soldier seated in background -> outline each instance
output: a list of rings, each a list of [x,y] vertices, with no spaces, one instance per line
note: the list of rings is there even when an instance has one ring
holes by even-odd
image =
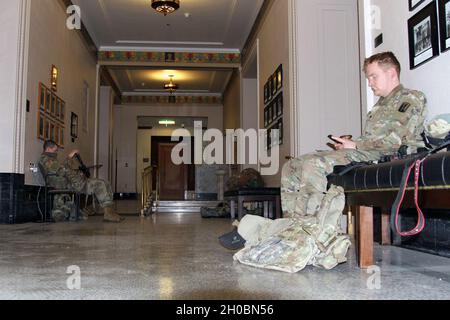
[[[104,221],[109,222],[121,222],[122,218],[115,212],[114,206],[112,189],[108,182],[99,179],[87,178],[81,171],[72,169],[71,162],[78,150],[72,151],[62,165],[57,159],[58,145],[53,141],[49,140],[45,142],[43,147],[44,151],[41,156],[39,162],[44,169],[46,174],[55,174],[48,178],[48,186],[57,189],[70,189],[85,194],[90,195],[94,194],[99,202],[100,206],[104,209]],[[62,200],[55,197],[54,212],[61,212],[64,216],[64,208],[57,208],[63,205]],[[64,217],[54,215],[54,220],[59,221],[64,220]]]
[[[339,236],[340,220],[345,203],[344,190],[340,187],[332,186],[327,190],[327,177],[337,165],[346,165],[354,161],[378,161],[381,156],[396,153],[401,146],[408,146],[409,153],[415,152],[417,148],[424,146],[421,135],[424,130],[424,123],[426,115],[426,99],[423,93],[404,88],[400,82],[401,65],[392,52],[384,52],[366,59],[363,70],[367,78],[370,87],[379,100],[368,115],[365,129],[363,135],[355,140],[333,137],[335,150],[312,153],[291,160],[283,166],[281,184],[281,195],[283,211],[288,221],[273,222],[284,226],[284,231],[274,234],[267,230],[279,230],[266,221],[256,221],[257,218],[245,216],[238,226],[244,230],[258,230],[262,235],[253,238],[259,240],[236,254],[234,258],[243,263],[255,266],[291,272],[295,272],[311,264],[329,269],[346,260],[345,256],[350,242],[347,236]],[[255,223],[259,226],[248,226]]]

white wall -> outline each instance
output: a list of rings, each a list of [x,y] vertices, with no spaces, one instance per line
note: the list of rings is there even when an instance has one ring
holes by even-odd
[[[263,177],[267,187],[280,187],[281,171],[282,167],[286,161],[285,157],[291,155],[290,129],[291,121],[289,116],[291,107],[289,99],[290,95],[290,75],[291,69],[289,61],[289,1],[283,0],[275,0],[260,29],[257,36],[259,44],[258,69],[259,79],[259,104],[260,120],[259,127],[264,129],[264,86],[268,79],[276,70],[281,63],[283,66],[283,99],[284,103],[283,126],[284,132],[283,137],[283,143],[279,148],[279,170],[276,175]]]
[[[26,127],[25,164],[26,184],[37,184],[36,177],[27,170],[29,163],[37,161],[42,151],[43,142],[37,138],[38,91],[40,82],[50,87],[50,71],[53,64],[58,68],[59,72],[57,95],[66,102],[65,137],[65,149],[60,152],[60,158],[64,157],[73,149],[79,149],[82,157],[87,166],[94,164],[94,137],[96,78],[96,62],[87,50],[82,38],[76,30],[68,30],[66,26],[67,15],[59,1],[51,0],[32,0],[31,5],[30,50],[29,59],[27,99],[31,101],[31,110],[26,116]],[[89,104],[90,106],[88,132],[84,132],[82,128],[82,99],[84,82],[88,83],[90,90]],[[71,112],[75,112],[79,118],[78,139],[72,144],[70,137],[70,118]],[[3,1],[0,3],[9,2],[16,1]]]
[[[406,87],[419,90],[425,93],[428,99],[429,119],[438,114],[450,112],[450,92],[449,88],[450,80],[450,51],[442,53],[437,57],[413,70],[409,69],[409,50],[408,39],[407,20],[432,1],[428,0],[412,12],[409,12],[408,1],[376,0],[372,0],[370,4],[376,6],[380,9],[381,15],[381,29],[373,29],[371,33],[372,40],[382,32],[383,33],[384,43],[371,53],[376,53],[386,51],[393,51],[399,59],[403,69],[401,78],[402,82]]]
[[[107,86],[100,87],[99,100],[99,134],[98,161],[102,166],[98,171],[98,177],[103,180],[112,181],[112,158],[113,136],[112,132],[113,126],[113,91],[111,87]]]
[[[330,134],[338,135],[347,134],[357,136],[361,135],[361,104],[360,83],[361,75],[358,30],[358,15],[357,0],[329,0],[318,2],[314,0],[302,0],[297,5],[297,34],[296,41],[298,57],[296,70],[298,81],[296,85],[298,118],[299,142],[300,155],[320,150],[332,150],[325,144],[330,141],[326,138]]]
[[[137,119],[140,116],[165,117],[204,117],[208,118],[208,128],[215,128],[223,131],[223,107],[210,105],[200,106],[170,106],[166,105],[154,106],[132,105],[121,105],[114,108],[114,117],[115,121],[114,130],[114,147],[113,154],[115,158],[117,154],[118,169],[117,172],[117,190],[114,192],[123,193],[134,193],[139,192],[138,183],[142,169],[146,166],[142,161],[150,151],[146,148],[150,148],[150,140],[146,141],[149,137],[148,133],[143,130],[138,130]],[[159,131],[157,135],[164,135],[170,132],[163,132]]]
[[[252,79],[242,78],[242,111],[241,109],[242,116],[242,129],[246,130],[251,129],[259,129],[258,119],[258,115],[257,84],[258,86],[257,79]],[[242,166],[242,169],[251,168],[258,170],[258,165],[251,165],[247,164]],[[249,149],[247,146],[246,151],[246,161],[248,164],[249,154]]]
[[[2,45],[0,52],[0,108],[2,115],[0,118],[0,173],[13,173],[15,170],[15,160],[14,151],[15,147],[16,117],[17,108],[24,107],[23,103],[17,100],[16,91],[21,84],[18,79],[19,65],[19,48],[20,36],[19,29],[21,22],[21,18],[20,5],[19,1],[0,1],[0,42]]]

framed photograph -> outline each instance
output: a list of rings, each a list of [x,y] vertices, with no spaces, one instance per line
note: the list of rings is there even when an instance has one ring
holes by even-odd
[[[283,86],[283,68],[281,64],[276,71],[277,81],[277,91],[281,89]]]
[[[72,111],[71,116],[71,137],[74,139],[78,138],[78,116],[74,113]]]
[[[59,145],[62,149],[64,146],[64,132],[65,132],[64,128],[60,127],[59,140]]]
[[[408,21],[409,46],[410,54],[410,69],[414,69],[435,57],[439,55],[439,42],[437,18],[437,10],[435,1],[433,1],[411,18]]]
[[[281,92],[278,96],[277,101],[277,116],[279,116],[283,115],[283,95]]]
[[[45,111],[46,107],[46,87],[41,83],[40,82],[39,89],[39,106],[40,110]]]
[[[50,123],[50,139],[56,142],[55,137],[55,129],[56,129],[54,124],[52,123]]]
[[[45,111],[48,113],[50,113],[51,98],[52,94],[51,96],[51,92],[47,87],[46,90],[46,97],[45,101],[46,101],[45,107]]]
[[[282,118],[278,120],[278,128],[280,131],[280,136],[279,139],[280,137],[279,141],[280,140],[279,144],[281,145],[283,142],[283,120]]]
[[[63,101],[61,101],[60,110],[60,119],[64,124],[65,118],[65,102]]]
[[[272,119],[271,117],[272,123],[277,117],[277,100],[274,100],[274,101],[271,106],[272,110]]]
[[[271,100],[273,96],[272,95],[272,86],[273,82],[272,81],[272,77],[270,77],[267,82],[268,88],[267,87],[268,93],[268,101],[270,101]]]
[[[450,0],[438,0],[439,6],[439,13],[440,29],[441,47],[441,51],[444,52],[450,49]]]
[[[44,122],[45,118],[44,117],[40,112],[38,115],[38,139],[42,139],[43,140],[45,139]]]
[[[414,10],[424,2],[426,0],[409,0],[409,11],[413,11]]]
[[[56,107],[56,100],[57,100],[56,96],[52,94],[51,97],[51,107],[50,112],[53,117],[55,115]]]
[[[264,104],[266,104],[268,100],[268,86],[267,82],[264,86]]]
[[[265,108],[264,111],[264,126],[266,127],[268,123],[268,108]]]
[[[50,139],[50,121],[46,118],[44,118],[44,140],[46,140]]]
[[[60,99],[56,99],[56,104],[55,115],[58,120],[60,119],[60,113],[61,105],[61,101]]]
[[[59,146],[59,126],[57,125],[55,125],[55,141]]]
[[[271,94],[272,92],[272,97],[274,97],[276,95],[277,91],[277,75],[278,74],[274,73],[271,78],[272,85],[271,86],[272,90]]]
[[[271,123],[273,115],[273,112],[272,105],[270,105],[267,107],[268,111],[268,118],[267,125],[269,125]]]

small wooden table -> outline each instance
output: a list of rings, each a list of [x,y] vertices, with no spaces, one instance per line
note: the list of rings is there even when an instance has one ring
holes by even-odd
[[[282,217],[281,205],[280,190],[279,188],[256,188],[254,189],[240,189],[238,190],[225,192],[224,197],[226,201],[230,201],[231,216],[234,220],[236,216],[236,204],[237,206],[237,212],[238,220],[241,220],[244,215],[244,202],[263,202],[264,206],[263,211],[264,218],[277,219]]]

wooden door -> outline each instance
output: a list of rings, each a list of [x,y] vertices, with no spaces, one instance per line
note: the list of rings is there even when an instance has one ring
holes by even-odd
[[[160,200],[184,200],[184,193],[187,188],[187,165],[176,165],[171,161],[171,154],[172,150],[177,143],[158,143],[158,162],[160,173]]]

